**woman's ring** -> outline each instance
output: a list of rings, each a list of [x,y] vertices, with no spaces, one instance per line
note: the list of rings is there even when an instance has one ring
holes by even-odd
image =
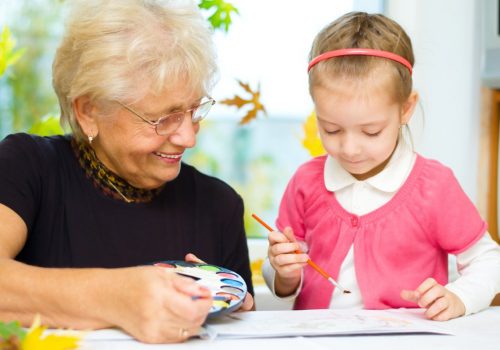
[[[189,333],[188,329],[184,328],[180,328],[179,331],[179,337],[182,339],[188,338],[189,334]]]

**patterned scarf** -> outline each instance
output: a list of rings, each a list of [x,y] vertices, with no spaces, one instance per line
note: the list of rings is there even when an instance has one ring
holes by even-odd
[[[72,138],[71,145],[80,165],[84,171],[87,178],[91,180],[94,186],[99,189],[107,196],[129,203],[142,203],[149,202],[161,191],[163,187],[151,190],[137,188],[131,185],[107,168],[97,157],[93,148],[89,146],[86,142],[80,142]]]

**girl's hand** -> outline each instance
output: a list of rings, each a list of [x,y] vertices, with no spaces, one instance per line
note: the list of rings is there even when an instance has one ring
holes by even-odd
[[[238,310],[239,311],[254,311],[255,309],[254,300],[253,296],[249,293],[247,293],[241,306]],[[185,261],[189,262],[200,263],[206,263],[195,255],[191,253],[188,253],[185,257]]]
[[[268,255],[270,263],[276,272],[275,285],[276,295],[285,296],[292,294],[299,287],[303,267],[305,266],[309,258],[307,254],[301,253],[297,253],[301,248],[295,237],[291,228],[287,226],[283,232],[275,231],[271,232],[268,237],[269,242]]]
[[[256,310],[253,297],[248,291],[241,306],[237,311],[237,312],[246,311],[254,311]]]
[[[440,321],[444,321],[465,315],[465,306],[459,297],[438,283],[432,278],[428,278],[415,290],[411,291],[407,290],[401,290],[401,297],[405,300],[417,303],[422,308],[426,308],[425,315],[430,319]]]

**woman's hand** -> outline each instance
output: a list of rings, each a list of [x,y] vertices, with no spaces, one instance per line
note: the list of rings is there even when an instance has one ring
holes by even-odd
[[[309,258],[307,254],[301,253],[297,253],[301,248],[295,237],[291,228],[287,226],[282,232],[276,231],[271,232],[268,237],[269,243],[268,254],[269,260],[272,266],[276,271],[275,286],[276,295],[287,296],[295,292],[300,283],[302,270]]]
[[[239,307],[238,311],[254,311],[255,309],[254,301],[253,296],[249,293],[247,293],[240,308]],[[195,255],[191,253],[188,253],[185,257],[185,261],[189,262],[200,263],[206,263]]]
[[[445,288],[445,287],[436,282],[433,278],[428,278],[415,290],[411,291],[407,290],[401,290],[401,297],[405,300],[417,303],[422,308],[426,308],[425,315],[430,319],[440,321],[444,321],[459,317],[465,314],[465,306],[458,296]]]
[[[185,255],[185,261],[187,262],[198,263],[205,264],[207,263],[197,257],[195,254],[189,253]]]
[[[107,312],[108,320],[112,324],[118,326],[140,341],[148,343],[168,343],[181,342],[198,333],[200,327],[204,322],[212,304],[210,291],[191,280],[159,267],[151,266],[139,267],[111,270],[115,274],[106,281],[108,289],[112,289],[113,293],[101,295],[104,312]],[[195,301],[192,297],[199,297]]]

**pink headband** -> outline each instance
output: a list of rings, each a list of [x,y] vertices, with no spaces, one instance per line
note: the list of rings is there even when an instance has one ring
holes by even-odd
[[[363,48],[349,48],[345,49],[342,49],[331,51],[326,52],[316,57],[309,63],[308,68],[308,73],[313,66],[320,62],[334,57],[347,56],[370,56],[386,58],[397,62],[405,66],[409,71],[410,75],[412,75],[412,66],[409,61],[401,56],[391,52],[380,50],[371,49]]]

